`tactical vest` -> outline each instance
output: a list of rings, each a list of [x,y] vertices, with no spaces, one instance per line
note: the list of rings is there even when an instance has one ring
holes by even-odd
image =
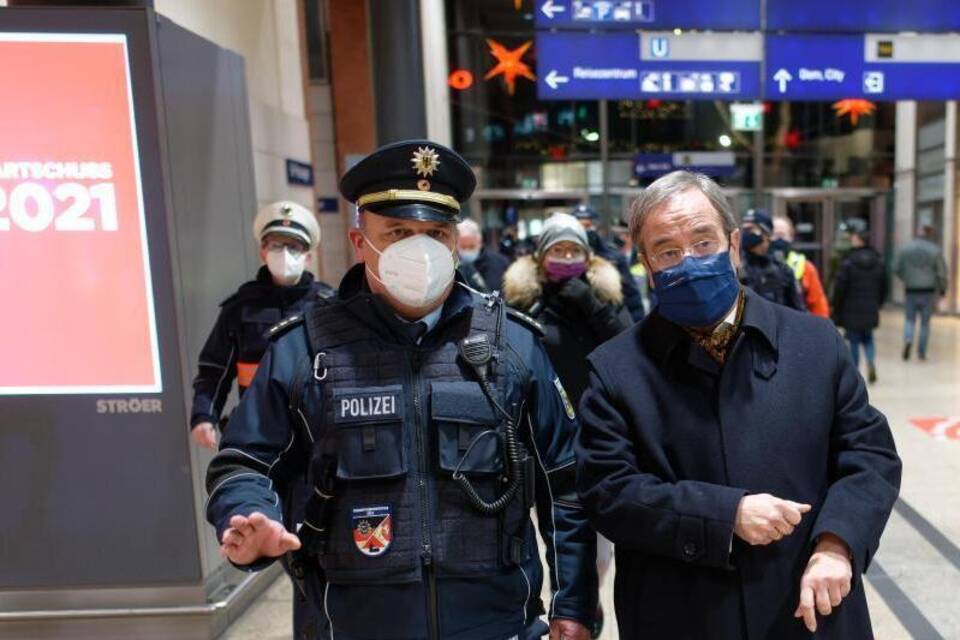
[[[457,469],[466,475],[484,500],[493,500],[506,487],[502,421],[483,391],[473,370],[459,357],[458,344],[464,337],[487,333],[495,350],[487,378],[492,383],[495,399],[518,419],[522,384],[507,385],[507,377],[521,375],[505,366],[504,335],[505,312],[498,298],[480,300],[461,318],[441,329],[432,346],[403,345],[362,322],[340,300],[320,304],[306,312],[305,323],[313,355],[313,383],[322,385],[323,405],[321,423],[308,425],[315,443],[308,481],[316,488],[303,523],[320,542],[313,550],[329,581],[347,583],[396,583],[420,581],[423,567],[433,564],[439,576],[487,576],[528,559],[528,511],[534,500],[528,483],[499,514],[485,515],[475,508],[452,476]],[[515,398],[503,393],[510,386]]]
[[[786,290],[796,286],[792,273],[788,276],[786,271],[780,268],[780,264],[771,259],[764,262],[751,262],[747,260],[744,270],[745,276],[743,283],[751,288],[755,293],[772,302],[782,305],[787,303]]]

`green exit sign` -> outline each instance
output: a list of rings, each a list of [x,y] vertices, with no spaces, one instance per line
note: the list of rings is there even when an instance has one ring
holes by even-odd
[[[762,103],[734,103],[730,105],[732,119],[733,129],[740,131],[761,131],[763,127],[763,107]]]

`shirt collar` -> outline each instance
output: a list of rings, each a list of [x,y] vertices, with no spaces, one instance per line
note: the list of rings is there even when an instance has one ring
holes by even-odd
[[[409,324],[413,324],[417,322],[423,322],[427,328],[426,333],[432,331],[439,321],[444,309],[444,305],[441,305],[423,317],[417,320],[408,320],[398,315],[397,318],[403,322]]]

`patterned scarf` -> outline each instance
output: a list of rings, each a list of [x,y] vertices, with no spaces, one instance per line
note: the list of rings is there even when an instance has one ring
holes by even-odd
[[[695,342],[703,348],[718,364],[723,365],[727,356],[727,352],[741,325],[745,303],[745,297],[741,289],[737,299],[735,316],[732,325],[728,320],[729,315],[712,327],[704,328],[684,328]]]

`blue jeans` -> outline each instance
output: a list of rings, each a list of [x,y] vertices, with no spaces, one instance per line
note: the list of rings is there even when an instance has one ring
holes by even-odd
[[[920,314],[920,330],[918,346],[918,353],[925,356],[929,335],[930,319],[936,304],[936,295],[931,292],[906,292],[904,343],[913,343],[916,318],[918,313]]]
[[[867,361],[871,366],[875,366],[875,358],[876,354],[873,334],[873,330],[857,331],[847,330],[846,335],[854,364],[859,368],[859,357],[860,347],[862,344],[866,357]]]

